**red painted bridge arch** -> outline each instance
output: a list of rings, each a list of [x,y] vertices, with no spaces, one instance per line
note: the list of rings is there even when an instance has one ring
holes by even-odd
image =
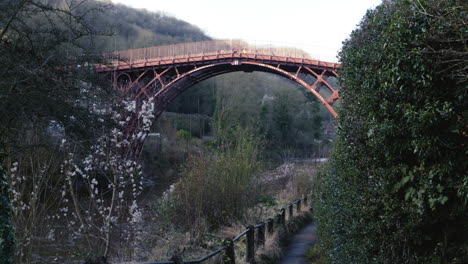
[[[333,106],[339,98],[339,90],[328,79],[338,77],[337,70],[341,68],[339,64],[315,60],[301,50],[286,48],[256,47],[241,41],[214,40],[210,41],[154,47],[116,52],[110,54],[114,60],[108,65],[101,65],[96,68],[98,73],[109,74],[113,87],[137,102],[137,107],[144,101],[151,98],[155,102],[154,117],[158,118],[172,101],[179,95],[195,84],[211,77],[226,73],[240,71],[248,72],[257,71],[272,73],[289,79],[301,85],[314,94],[336,119],[337,114]],[[141,120],[135,119],[129,129],[134,130],[141,126]]]

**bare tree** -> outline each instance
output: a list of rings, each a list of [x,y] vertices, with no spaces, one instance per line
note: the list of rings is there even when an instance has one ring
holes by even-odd
[[[0,165],[5,165],[12,176],[7,177],[9,185],[2,185],[2,199],[7,202],[1,204],[0,216],[8,220],[9,205],[7,201],[12,198],[15,206],[23,204],[24,211],[15,211],[14,219],[25,224],[22,234],[27,238],[43,215],[46,203],[41,196],[52,189],[55,183],[51,183],[50,175],[54,173],[52,169],[56,157],[46,153],[54,153],[54,145],[50,143],[50,135],[55,133],[73,139],[89,139],[106,121],[106,115],[90,110],[93,105],[103,103],[111,94],[103,79],[95,74],[92,65],[102,62],[101,56],[93,54],[93,42],[95,36],[108,33],[95,31],[89,23],[89,19],[95,12],[100,12],[106,8],[102,3],[85,0],[6,0],[0,2],[0,88]],[[13,197],[9,197],[7,187],[11,188],[16,192],[19,185],[18,180],[22,181],[21,186],[24,196],[14,193]],[[7,251],[9,255],[5,255],[6,263],[12,260],[11,251]],[[12,245],[2,241],[2,250]],[[19,165],[13,161],[21,160]],[[17,186],[11,186],[16,182]]]

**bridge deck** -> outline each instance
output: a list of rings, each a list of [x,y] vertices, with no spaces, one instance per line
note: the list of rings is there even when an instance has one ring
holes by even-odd
[[[330,70],[335,70],[341,66],[336,63],[321,61],[313,58],[302,50],[291,48],[277,47],[253,46],[241,41],[214,40],[210,41],[179,44],[121,51],[105,54],[112,58],[110,64],[106,65],[99,65],[96,70],[99,72],[105,72],[117,70],[125,70],[152,67],[166,67],[170,65],[178,66],[207,64],[215,61],[217,62],[225,60],[230,61],[236,60],[261,61],[268,62],[269,64],[294,65],[301,65]]]

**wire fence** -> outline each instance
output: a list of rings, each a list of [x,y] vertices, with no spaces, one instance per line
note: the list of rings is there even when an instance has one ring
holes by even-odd
[[[168,261],[147,262],[144,264],[175,264],[198,263],[206,262],[210,260],[217,259],[216,263],[232,264],[236,264],[236,248],[238,249],[244,243],[246,255],[245,256],[247,263],[253,263],[254,261],[256,250],[265,246],[265,244],[267,237],[273,235],[276,228],[281,227],[286,228],[286,223],[294,217],[295,213],[298,214],[302,212],[302,208],[308,206],[311,195],[306,195],[282,208],[276,216],[267,220],[254,225],[249,226],[241,233],[232,239],[227,239],[223,241],[223,246],[209,254],[198,259],[186,260],[176,254]]]

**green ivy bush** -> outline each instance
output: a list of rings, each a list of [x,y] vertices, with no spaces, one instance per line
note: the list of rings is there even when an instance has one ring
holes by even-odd
[[[359,26],[344,43],[340,56],[342,64],[341,77],[341,95],[343,102],[339,115],[339,138],[336,144],[336,150],[327,167],[316,179],[315,206],[321,243],[331,263],[468,263],[468,232],[467,121],[467,30],[465,22],[468,15],[468,2],[461,0],[394,0],[384,2],[374,10],[368,11]]]

